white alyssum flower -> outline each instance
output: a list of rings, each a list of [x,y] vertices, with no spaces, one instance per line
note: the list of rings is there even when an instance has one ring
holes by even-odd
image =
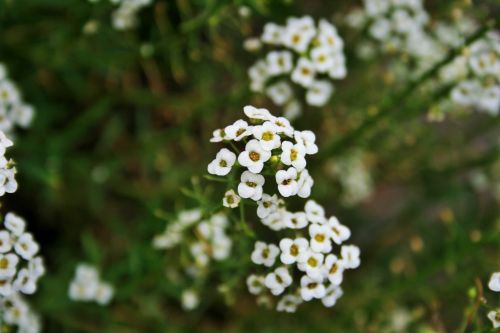
[[[83,301],[88,302],[93,301],[103,306],[109,304],[113,296],[114,292],[113,286],[101,280],[99,272],[96,267],[85,263],[80,263],[76,268],[74,277],[70,283],[68,293],[69,298],[74,301]]]
[[[308,276],[304,276],[301,278],[300,285],[301,283],[300,294],[304,301],[309,301],[313,299],[320,299],[324,297],[326,293],[326,289],[323,283],[316,280]]]
[[[297,194],[298,190],[297,175],[297,170],[293,167],[291,167],[286,170],[279,170],[276,174],[275,178],[278,185],[278,189],[281,195],[285,197],[289,197]]]
[[[297,171],[303,170],[306,166],[306,161],[305,159],[306,151],[305,147],[301,144],[294,144],[289,141],[284,141],[281,146],[282,149],[281,160],[282,163],[289,166],[293,166]]]
[[[341,287],[337,285],[333,284],[332,284],[326,288],[325,293],[321,300],[322,302],[325,307],[333,307],[336,303],[339,298],[343,296],[343,291]]]
[[[317,153],[318,152],[318,148],[316,144],[315,143],[316,138],[314,133],[312,131],[306,130],[304,131],[295,131],[294,133],[294,137],[297,143],[303,145],[305,148],[306,154],[312,155]]]
[[[210,174],[221,176],[227,175],[230,171],[236,160],[236,155],[228,149],[222,148],[217,154],[215,159],[209,164],[207,169]]]
[[[293,279],[288,270],[285,266],[281,266],[276,269],[272,272],[266,275],[264,282],[265,286],[270,290],[273,295],[279,295],[283,293],[286,288],[292,284]]]
[[[30,233],[24,233],[19,237],[14,245],[15,250],[23,259],[28,260],[32,259],[36,254],[39,250],[39,246],[38,244]]]
[[[195,290],[191,289],[187,289],[182,292],[181,299],[182,307],[186,310],[193,310],[199,306],[200,300],[198,294]]]
[[[243,138],[252,134],[250,130],[250,128],[247,122],[243,120],[240,119],[231,125],[227,126],[224,130],[225,137],[224,135],[225,140],[230,140],[239,141],[243,139]]]
[[[298,305],[300,305],[303,301],[301,297],[296,295],[290,294],[283,296],[278,302],[276,306],[276,310],[279,312],[283,312],[294,313],[297,309]]]
[[[293,95],[293,90],[289,83],[285,81],[280,81],[271,85],[266,89],[266,93],[268,97],[270,97],[274,104],[279,105],[283,105],[292,99]]]
[[[223,206],[226,207],[230,208],[234,208],[238,207],[239,204],[241,199],[235,192],[233,189],[226,191],[226,193],[224,195],[223,202]]]
[[[276,194],[271,196],[271,195],[264,193],[262,196],[261,200],[258,201],[257,216],[262,219],[266,218],[268,216],[272,213],[278,210],[281,201],[280,200]]]
[[[333,92],[333,85],[329,81],[323,80],[319,80],[312,83],[307,92],[306,97],[307,103],[310,105],[319,107],[323,106],[327,103],[331,96]]]
[[[304,87],[308,88],[313,84],[316,73],[315,74],[315,69],[313,63],[309,60],[305,58],[300,58],[297,64],[297,66],[293,71],[291,76],[291,80],[296,83]]]
[[[353,269],[359,267],[360,263],[360,250],[357,246],[353,245],[343,245],[341,248],[341,254],[342,260],[344,264],[344,267],[348,269]]]
[[[500,292],[500,272],[496,272],[491,275],[491,276],[488,283],[488,288],[493,291],[498,292]]]
[[[253,134],[260,144],[263,150],[268,151],[272,151],[272,150],[280,147],[281,143],[281,138],[278,133],[279,129],[272,121],[267,121],[260,125],[253,127]]]
[[[264,163],[269,160],[271,156],[271,152],[263,147],[259,141],[255,139],[251,139],[246,145],[244,151],[239,154],[238,159],[239,164],[243,166],[248,168],[249,171],[255,174],[260,173],[264,167]]]
[[[311,238],[310,245],[311,249],[316,252],[328,253],[331,252],[330,230],[328,226],[326,225],[311,224],[309,227],[309,234]]]
[[[495,329],[500,327],[500,310],[491,310],[493,311],[489,311],[487,315],[488,319],[492,322],[493,328]]]
[[[326,221],[325,212],[323,207],[313,200],[308,200],[305,205],[305,208],[304,208],[306,216],[309,221],[313,223],[324,224]]]
[[[249,171],[244,171],[241,176],[241,181],[238,187],[238,194],[243,198],[250,198],[255,201],[261,200],[263,192],[263,187],[265,180],[263,176],[258,174],[255,174]]]
[[[289,73],[293,69],[293,64],[292,53],[289,51],[272,51],[268,53],[266,58],[267,64],[268,73],[273,76]]]
[[[281,250],[280,260],[284,264],[288,265],[296,263],[299,260],[300,256],[308,250],[309,244],[308,240],[304,238],[300,237],[293,240],[288,238],[284,238],[280,241],[279,246]]]
[[[326,278],[334,285],[341,285],[343,278],[343,273],[344,269],[343,262],[337,258],[337,256],[333,254],[326,255],[324,266]]]
[[[298,186],[298,190],[297,195],[302,198],[307,198],[310,196],[312,187],[314,185],[314,181],[312,177],[310,175],[308,171],[309,170],[304,169],[299,173],[298,182],[297,180]]]
[[[254,295],[258,295],[262,293],[265,287],[264,282],[265,277],[260,275],[251,274],[247,279],[246,282],[249,292]]]
[[[298,268],[306,273],[311,279],[320,280],[323,278],[323,269],[324,255],[321,253],[317,253],[310,249],[301,254],[298,259],[298,264],[299,262]]]
[[[287,228],[294,229],[300,229],[305,228],[308,224],[307,215],[303,212],[294,212],[296,213],[287,212],[284,223]]]
[[[330,229],[330,236],[333,241],[337,244],[340,245],[350,237],[351,233],[349,228],[341,224],[340,223],[336,217],[333,216],[328,219],[326,226]]]
[[[263,265],[267,267],[270,267],[274,265],[276,258],[280,252],[279,248],[273,244],[267,244],[258,240],[255,244],[254,250],[251,255],[252,262],[258,265]]]

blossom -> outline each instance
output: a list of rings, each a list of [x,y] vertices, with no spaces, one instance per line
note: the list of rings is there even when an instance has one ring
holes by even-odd
[[[244,151],[240,153],[238,157],[238,161],[242,166],[247,167],[249,171],[255,174],[260,173],[264,167],[264,163],[271,158],[271,152],[263,148],[259,141],[255,139],[251,139],[246,145]]]
[[[261,293],[264,289],[264,276],[257,275],[253,274],[252,274],[247,278],[246,282],[248,289],[251,294],[257,295]]]
[[[186,310],[192,310],[199,306],[199,301],[200,303],[199,297],[196,291],[192,289],[187,289],[182,292],[181,299],[182,307]]]
[[[319,299],[323,298],[326,294],[326,290],[324,284],[308,276],[302,276],[300,283],[301,286],[300,291],[300,295],[304,301],[309,301],[314,298]]]
[[[16,254],[10,253],[6,254],[0,254],[0,278],[7,278],[12,277],[16,274],[17,270],[17,265],[19,261],[19,257]]]
[[[496,272],[492,274],[488,283],[488,288],[493,291],[498,292],[500,292],[500,272]]]
[[[326,276],[331,283],[335,285],[340,285],[342,281],[343,277],[343,273],[344,269],[343,262],[337,258],[337,256],[333,254],[330,254],[326,256],[324,265],[325,273]]]
[[[240,119],[231,125],[227,126],[224,130],[225,135],[225,139],[228,140],[240,141],[241,140],[245,137],[251,135],[250,127],[246,121]]]
[[[315,154],[318,152],[318,148],[316,144],[315,143],[316,138],[314,133],[312,131],[306,130],[304,131],[295,131],[294,133],[294,137],[296,141],[298,144],[302,144],[305,148],[306,154],[313,155],[311,154]]]
[[[310,175],[308,171],[309,170],[304,169],[299,173],[298,184],[298,190],[297,195],[302,198],[307,198],[309,197],[311,193],[311,189],[314,184],[314,180],[313,179]]]
[[[307,226],[308,225],[308,221],[305,213],[303,212],[299,212],[291,213],[289,211],[287,215],[286,213],[286,218],[284,222],[286,227],[293,229],[301,229]]]
[[[341,224],[340,223],[336,217],[333,216],[329,218],[327,222],[327,226],[330,230],[330,236],[335,243],[339,245],[350,237],[351,233],[349,229],[345,226]]]
[[[266,275],[264,282],[265,286],[269,289],[273,295],[280,295],[287,287],[291,285],[292,281],[292,277],[286,267],[282,266],[283,267],[279,267],[272,272]]]
[[[499,327],[500,327],[500,310],[491,310],[493,311],[489,311],[487,315],[488,319],[492,322],[494,330],[495,329]]]
[[[318,252],[329,253],[331,250],[331,244],[329,234],[330,236],[330,230],[327,225],[310,224],[309,229],[309,234],[311,238],[310,246],[313,251]]]
[[[253,134],[260,144],[263,150],[270,151],[276,148],[280,147],[281,142],[281,138],[278,134],[278,130],[277,126],[270,121],[266,121],[261,125],[253,127]]]
[[[281,146],[282,149],[281,160],[282,163],[289,166],[293,166],[298,172],[304,169],[306,165],[305,154],[306,156],[305,147],[301,144],[294,144],[289,141],[284,141]]]
[[[269,267],[273,266],[275,262],[276,257],[279,255],[280,251],[276,245],[272,244],[267,244],[258,240],[255,244],[254,250],[251,255],[251,259],[255,264],[262,265]]]
[[[292,53],[288,51],[272,51],[268,53],[266,58],[267,62],[267,67],[269,75],[278,75],[288,73],[292,70],[293,65],[292,60]]]
[[[333,307],[336,303],[339,298],[343,296],[343,291],[341,287],[337,285],[333,284],[332,284],[326,288],[325,293],[321,300],[322,302],[325,307]]]
[[[224,194],[223,202],[223,206],[226,207],[231,208],[235,208],[239,205],[241,198],[231,189]]]
[[[293,93],[292,88],[286,81],[280,81],[270,86],[266,89],[266,93],[272,100],[276,105],[283,105],[287,102],[293,97]]]
[[[280,240],[279,246],[281,250],[280,260],[284,264],[289,265],[297,262],[301,254],[305,253],[308,249],[310,243],[304,238],[300,237],[293,240],[288,238],[284,238]]]
[[[304,87],[309,87],[313,84],[315,75],[315,69],[313,63],[309,60],[305,58],[300,58],[295,69],[293,71],[291,76],[291,80],[296,83]]]
[[[258,201],[257,216],[262,219],[266,218],[266,217],[277,210],[280,203],[280,201],[277,196],[276,194],[271,196],[265,193],[262,196],[261,200]]]
[[[313,223],[317,223],[322,224],[326,222],[325,212],[322,206],[321,206],[313,200],[308,200],[305,205],[305,208],[304,208],[306,216],[309,221]]]
[[[302,271],[306,272],[307,276],[308,276],[312,279],[321,280],[323,276],[322,267],[324,259],[324,255],[322,253],[318,253],[309,249],[301,254],[298,259],[298,264],[299,262],[298,268]]]
[[[289,294],[282,297],[277,304],[276,309],[277,311],[281,312],[285,312],[292,313],[296,311],[298,305],[299,305],[303,302],[300,296]]]
[[[286,170],[279,170],[276,174],[275,178],[278,185],[278,189],[281,195],[285,197],[296,195],[298,191],[297,174],[297,169],[291,167]]]
[[[325,105],[329,101],[330,97],[333,92],[333,85],[329,81],[323,80],[319,80],[312,83],[307,92],[306,96],[307,104],[320,107]]]
[[[264,177],[261,175],[253,173],[249,171],[244,171],[241,176],[241,181],[238,187],[238,194],[243,198],[250,198],[255,201],[259,200],[262,196],[263,190],[262,186],[264,185],[265,181]]]
[[[341,248],[341,254],[342,260],[344,264],[344,267],[348,269],[352,269],[356,268],[360,265],[360,261],[359,254],[360,256],[360,251],[358,247],[354,245],[343,245]]]
[[[233,165],[236,160],[236,155],[228,149],[224,148],[217,153],[216,157],[208,166],[208,172],[215,175],[222,176],[226,175],[230,172]]]

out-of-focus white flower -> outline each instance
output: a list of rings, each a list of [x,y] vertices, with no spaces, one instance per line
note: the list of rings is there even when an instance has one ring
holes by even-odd
[[[187,289],[182,292],[181,300],[182,306],[185,310],[193,310],[198,307],[199,303],[200,302],[199,297],[196,291],[192,289]]]
[[[491,275],[491,276],[488,283],[488,288],[493,291],[498,292],[500,292],[500,272],[496,272]]]
[[[304,301],[309,301],[313,299],[320,299],[324,297],[326,293],[326,289],[323,283],[317,281],[308,276],[302,276],[300,283],[301,283],[300,294]]]
[[[300,297],[296,295],[290,294],[282,297],[278,302],[276,308],[277,311],[282,312],[294,313],[299,305],[303,302],[301,298],[302,297]]]
[[[339,298],[343,296],[343,291],[341,287],[337,285],[333,284],[326,288],[325,293],[321,300],[324,306],[327,307],[333,307],[336,303]]]
[[[267,274],[264,281],[265,286],[269,289],[274,296],[282,294],[287,287],[290,286],[293,280],[288,270],[285,266],[277,268],[274,272]]]
[[[270,86],[266,89],[266,93],[276,105],[283,105],[289,101],[293,96],[293,92],[291,86],[285,81],[280,81]]]
[[[334,254],[330,254],[326,256],[324,265],[325,273],[325,274],[327,278],[330,282],[331,283],[335,285],[339,285],[342,283],[344,267],[342,261],[337,258]]]
[[[360,263],[360,250],[357,246],[353,245],[343,245],[341,248],[341,257],[344,264],[344,267],[348,269],[353,269],[359,267]]]
[[[267,267],[270,267],[274,265],[276,258],[280,252],[279,248],[273,244],[267,244],[261,241],[257,241],[253,251],[251,257],[252,262],[259,265],[263,265]]]
[[[492,323],[494,329],[500,327],[500,310],[493,310],[489,312],[488,312],[487,316],[490,320]]]
[[[322,224],[326,222],[325,212],[323,207],[313,200],[309,200],[306,202],[305,209],[305,213],[307,218],[310,222],[315,223]]]
[[[333,92],[333,85],[328,81],[324,80],[320,80],[313,83],[308,90],[306,95],[306,99],[309,105],[318,106],[318,107],[323,106],[327,103],[330,97]]]
[[[264,276],[262,276],[253,274],[248,277],[246,281],[249,292],[254,295],[259,295],[264,289]]]

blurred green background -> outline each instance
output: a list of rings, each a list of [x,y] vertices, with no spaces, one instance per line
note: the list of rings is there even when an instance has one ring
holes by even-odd
[[[353,1],[189,0],[159,0],[139,11],[137,27],[128,31],[116,31],[109,22],[114,5],[104,0],[94,3],[83,0],[0,0],[0,58],[28,102],[35,106],[37,116],[29,129],[17,132],[11,155],[17,162],[19,191],[3,199],[3,213],[14,211],[25,217],[41,246],[48,271],[31,303],[43,318],[45,332],[473,332],[491,332],[485,309],[476,302],[483,294],[491,307],[500,306],[500,298],[483,286],[492,272],[499,269],[500,238],[499,193],[493,190],[500,180],[499,119],[482,114],[456,114],[439,123],[428,123],[424,115],[432,105],[428,93],[415,89],[403,100],[393,100],[403,88],[388,81],[385,56],[364,63],[353,55],[359,36],[343,24],[343,16],[361,3]],[[187,314],[179,308],[180,285],[169,281],[164,274],[170,257],[151,248],[151,237],[164,229],[165,221],[159,216],[197,205],[179,190],[198,183],[211,194],[216,185],[201,178],[218,147],[208,142],[213,130],[241,118],[243,105],[267,106],[276,115],[281,111],[262,96],[253,95],[248,88],[247,69],[257,58],[243,49],[243,39],[258,35],[267,21],[284,22],[290,15],[332,19],[345,41],[348,77],[335,83],[336,93],[326,108],[309,110],[293,124],[297,128],[315,131],[320,152],[309,161],[309,169],[316,182],[312,196],[353,230],[352,242],[362,248],[362,266],[346,274],[343,297],[333,309],[324,309],[321,304],[304,304],[295,315],[284,314],[258,307],[241,279],[224,298],[215,291],[218,283],[245,277],[247,273],[218,266],[200,308]],[[103,277],[115,284],[116,296],[110,307],[71,302],[66,292],[76,264],[84,260],[100,267]],[[341,176],[331,171],[338,162],[360,150],[373,180],[373,194],[357,205],[342,204]],[[434,1],[424,2],[433,19],[447,19],[458,9],[482,23],[499,16],[498,1]],[[470,179],[477,171],[485,175],[489,186],[479,192]],[[240,15],[240,6],[247,6],[252,12],[247,18]]]

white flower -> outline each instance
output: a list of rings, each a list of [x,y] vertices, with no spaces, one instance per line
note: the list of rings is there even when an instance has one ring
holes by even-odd
[[[249,292],[254,295],[259,295],[264,289],[264,276],[262,276],[253,274],[249,276],[248,277],[246,281]]]
[[[268,110],[264,108],[257,108],[253,106],[249,105],[244,107],[244,112],[247,117],[251,119],[266,121],[271,120],[274,118]]]
[[[271,152],[265,149],[261,145],[258,140],[253,139],[246,143],[245,151],[241,152],[238,157],[238,161],[242,166],[247,167],[250,172],[255,173],[260,173],[264,167],[264,163],[271,158]]]
[[[285,81],[280,81],[270,86],[266,89],[266,93],[276,105],[283,105],[293,97],[293,92],[291,86]]]
[[[281,139],[278,133],[278,129],[276,125],[269,121],[267,121],[261,125],[253,127],[253,132],[254,136],[259,142],[262,148],[267,151],[270,151],[276,148],[279,148],[281,143]]]
[[[345,226],[341,224],[340,223],[337,218],[333,216],[328,219],[327,225],[331,232],[330,231],[330,236],[335,243],[339,245],[350,237],[351,233],[348,227]]]
[[[500,272],[496,272],[492,274],[488,283],[488,285],[489,289],[496,292],[500,292]]]
[[[293,137],[294,130],[292,126],[290,125],[290,121],[284,117],[275,117],[269,121],[275,125],[276,132],[279,134],[283,134],[290,137]]]
[[[307,276],[302,276],[300,283],[301,284],[300,293],[301,296],[304,301],[309,301],[313,299],[313,298],[320,299],[324,297],[326,293],[325,286],[320,282]]]
[[[0,254],[0,278],[7,278],[12,277],[16,274],[17,268],[16,268],[19,261],[19,257],[16,255],[12,253],[7,253],[9,254]]]
[[[282,149],[281,160],[282,163],[289,166],[293,166],[298,172],[304,169],[306,165],[305,154],[306,156],[305,147],[301,144],[294,144],[289,141],[284,141],[281,146]]]
[[[17,189],[18,185],[15,179],[15,175],[17,171],[15,167],[11,167],[10,169],[0,169],[0,196],[4,194],[5,193],[14,193]]]
[[[308,225],[308,221],[305,213],[303,212],[296,212],[294,213],[290,213],[286,214],[286,217],[284,221],[286,227],[293,229],[301,229],[307,226]]]
[[[360,250],[357,246],[353,245],[343,245],[341,248],[341,254],[342,260],[344,264],[344,267],[348,269],[353,269],[359,267],[360,263]]]
[[[181,300],[182,306],[185,310],[192,310],[196,308],[199,304],[199,298],[197,292],[192,289],[187,289],[182,292]]]
[[[481,90],[480,84],[476,81],[466,80],[468,81],[463,81],[458,84],[451,92],[451,97],[452,101],[460,105],[467,106],[471,106],[474,102],[476,97]]]
[[[319,25],[319,30],[318,41],[320,45],[326,47],[333,52],[334,55],[340,54],[343,48],[343,39],[339,36],[337,31],[335,27],[324,19],[321,19]]]
[[[291,78],[292,81],[304,87],[309,87],[313,84],[315,76],[315,71],[314,66],[312,62],[306,58],[300,58],[295,68],[292,73]]]
[[[330,231],[329,227],[327,225],[311,224],[309,227],[309,234],[311,238],[310,243],[311,249],[316,252],[320,252],[327,253],[331,252],[331,250]]]
[[[224,129],[218,129],[214,131],[213,130],[213,135],[209,142],[211,142],[215,143],[216,142],[220,142],[226,140],[227,140],[226,135]]]
[[[9,232],[5,230],[1,230],[3,231],[0,231],[0,253],[5,253],[9,252],[12,248],[12,241],[11,236]]]
[[[265,218],[278,209],[278,205],[280,204],[280,200],[278,198],[276,194],[272,196],[269,195],[264,193],[261,200],[259,201],[258,202],[257,214],[259,218],[263,219]]]
[[[282,37],[284,32],[284,28],[283,27],[273,23],[268,23],[264,26],[264,30],[262,35],[261,38],[263,42],[269,44],[280,45],[282,42]]]
[[[238,194],[243,198],[250,198],[255,201],[260,200],[262,196],[263,190],[262,186],[264,185],[265,181],[264,177],[261,175],[252,173],[248,171],[244,171],[241,176],[241,181],[238,187]]]
[[[318,253],[309,249],[301,254],[298,259],[299,264],[298,267],[301,271],[303,271],[312,279],[321,280],[323,277],[323,271],[322,271],[324,256],[322,253]]]
[[[326,46],[320,46],[312,49],[311,54],[311,59],[316,71],[320,73],[324,73],[329,71],[333,65],[334,58],[332,52],[330,48]]]
[[[305,169],[300,172],[298,182],[298,190],[297,195],[302,198],[307,198],[309,197],[311,193],[311,189],[314,184],[314,180],[313,179],[309,174],[308,170],[306,169]]]
[[[342,54],[337,54],[333,59],[333,63],[331,68],[329,72],[328,73],[330,78],[335,79],[341,79],[345,78],[347,74],[347,70],[345,62],[345,56]]]
[[[298,296],[291,294],[282,297],[278,302],[276,308],[277,311],[282,312],[294,313],[296,310],[298,305],[302,304],[302,299]]]
[[[308,200],[305,205],[304,209],[308,220],[313,223],[317,223],[322,224],[326,222],[326,219],[324,210],[322,206],[321,206],[313,200]]]
[[[332,284],[326,288],[325,295],[321,300],[324,306],[327,307],[333,307],[336,303],[339,298],[343,296],[343,291],[340,286]]]
[[[11,277],[3,277],[5,278],[0,277],[0,296],[9,296],[13,294],[14,292],[14,290],[12,284]]]
[[[285,209],[278,209],[267,216],[261,220],[263,224],[267,226],[271,229],[275,231],[278,231],[283,229],[286,227],[284,221],[286,214],[287,213]]]
[[[384,18],[378,18],[369,28],[369,32],[371,36],[378,40],[384,40],[388,38],[391,31],[391,26],[390,21]]]
[[[224,130],[225,135],[225,139],[228,140],[240,141],[241,140],[245,137],[251,135],[251,128],[246,121],[240,119],[231,125],[227,126]]]
[[[25,294],[33,294],[36,290],[37,286],[36,285],[36,280],[30,273],[28,269],[22,268],[24,269],[19,270],[19,271],[16,278],[13,283],[14,289],[20,291]]]
[[[500,327],[500,310],[493,310],[489,312],[488,312],[487,316],[491,321],[494,329]]]
[[[30,260],[28,264],[28,270],[30,271],[30,275],[36,278],[37,279],[44,275],[45,273],[45,267],[42,258],[38,256]]]
[[[232,242],[232,240],[224,234],[216,233],[214,239],[213,237],[212,252],[212,256],[215,260],[219,261],[224,260],[228,258],[231,252]]]
[[[318,148],[316,144],[315,143],[316,138],[314,133],[310,131],[306,130],[307,131],[295,131],[294,133],[294,137],[296,141],[298,144],[302,144],[305,148],[306,150],[306,154],[313,155],[311,154],[315,154],[318,152]]]
[[[269,289],[273,295],[280,295],[287,287],[291,285],[292,281],[292,277],[286,267],[283,266],[278,268],[273,272],[266,275],[264,282],[265,286]]]
[[[297,238],[293,240],[288,238],[284,238],[280,241],[279,246],[281,250],[280,260],[284,264],[288,265],[297,262],[300,255],[307,251],[309,245],[307,239],[300,237],[302,238]]]
[[[275,176],[278,185],[278,189],[281,195],[285,197],[289,197],[297,194],[298,190],[297,175],[297,169],[291,167],[286,170],[278,170]]]
[[[39,250],[39,246],[37,242],[33,239],[33,236],[29,233],[23,233],[18,239],[14,245],[14,248],[17,254],[26,260],[30,260]]]
[[[275,262],[276,258],[280,252],[279,248],[273,244],[267,244],[258,240],[255,244],[254,250],[251,255],[251,259],[255,264],[262,265],[269,267],[273,266]]]
[[[283,35],[283,44],[299,53],[302,53],[306,51],[312,38],[314,37],[315,33],[314,23],[310,17],[304,17],[299,19],[295,18],[288,18],[287,26]]]
[[[24,232],[26,225],[26,223],[24,219],[13,213],[7,213],[5,217],[4,223],[7,230],[11,231],[13,235],[18,236],[19,236]]]
[[[248,69],[248,73],[251,82],[250,87],[252,91],[260,92],[264,89],[265,83],[269,76],[267,69],[267,63],[261,59]]]
[[[95,291],[95,301],[99,304],[105,306],[103,305],[108,305],[111,301],[113,297],[114,293],[114,289],[112,285],[108,283],[102,283],[102,282],[97,285],[97,287]]]
[[[337,258],[338,257],[332,254],[330,254],[326,256],[324,266],[325,271],[325,275],[331,283],[335,285],[339,285],[342,283],[343,277],[343,273],[344,269],[343,262]]]
[[[295,99],[293,99],[286,104],[284,108],[284,116],[289,119],[292,120],[296,119],[302,112],[302,107],[300,103]]]
[[[243,45],[244,49],[248,51],[253,52],[259,51],[262,47],[262,43],[261,43],[260,39],[256,38],[247,38],[246,40],[245,38]]]
[[[210,174],[221,176],[227,175],[230,171],[236,160],[236,155],[232,152],[226,148],[222,148],[217,154],[215,159],[209,164],[207,169]]]
[[[223,202],[223,206],[226,207],[231,208],[235,208],[239,205],[241,198],[231,189],[224,194]]]
[[[293,66],[292,59],[292,53],[288,51],[272,51],[268,53],[266,58],[267,62],[267,66],[268,72],[271,76],[275,76],[290,72]]]
[[[333,85],[328,81],[324,80],[320,80],[312,83],[308,90],[306,94],[306,100],[309,105],[316,106],[320,107],[325,105],[331,97],[333,90]]]
[[[495,85],[497,86],[492,86],[488,88],[483,89],[479,97],[478,106],[479,108],[492,115],[496,115],[499,113],[500,105],[500,85]]]

